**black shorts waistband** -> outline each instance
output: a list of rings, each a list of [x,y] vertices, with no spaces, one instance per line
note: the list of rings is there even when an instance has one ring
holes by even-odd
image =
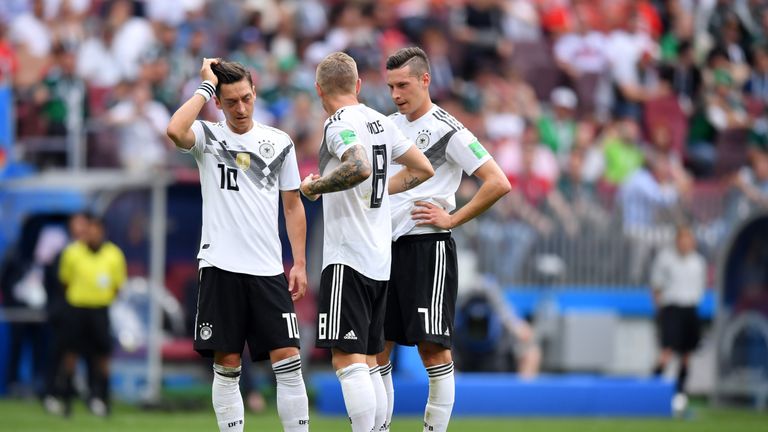
[[[448,240],[452,237],[450,232],[445,232],[443,233],[429,233],[425,234],[405,235],[398,238],[394,243],[408,243],[412,242],[435,241]]]

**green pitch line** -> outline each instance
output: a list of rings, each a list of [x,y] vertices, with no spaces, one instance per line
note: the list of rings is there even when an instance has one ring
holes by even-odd
[[[143,411],[135,406],[117,405],[114,414],[108,419],[97,418],[88,413],[82,404],[76,404],[72,417],[68,419],[49,416],[37,402],[0,399],[0,431],[49,432],[124,432],[147,431],[178,432],[208,432],[217,430],[213,411],[205,409],[169,411],[165,410]],[[739,432],[764,431],[768,420],[768,414],[739,410],[714,410],[701,406],[695,406],[687,419],[558,419],[456,418],[451,423],[450,432],[502,431],[547,432],[684,432]],[[248,414],[246,418],[246,431],[281,431],[281,426],[273,406],[262,414]],[[351,430],[347,419],[338,417],[326,417],[313,414],[311,418],[310,430],[314,432],[342,432]],[[395,418],[392,428],[393,432],[421,431],[421,420],[417,418]]]

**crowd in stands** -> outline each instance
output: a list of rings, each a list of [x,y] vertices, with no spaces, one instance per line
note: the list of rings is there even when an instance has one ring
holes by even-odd
[[[507,284],[520,279],[521,270],[542,238],[556,239],[560,248],[573,242],[597,242],[601,233],[614,240],[617,226],[629,248],[628,281],[642,281],[653,249],[671,240],[675,224],[694,222],[704,249],[721,243],[735,223],[754,209],[768,208],[768,0],[349,0],[156,0],[10,0],[0,3],[0,78],[14,87],[19,153],[41,169],[66,163],[66,139],[83,139],[87,149],[87,166],[147,170],[184,166],[163,135],[168,116],[198,88],[201,57],[221,57],[242,62],[252,71],[258,94],[256,120],[286,130],[295,142],[303,176],[315,169],[324,116],[314,91],[314,67],[328,52],[346,51],[357,60],[363,82],[361,100],[384,113],[395,112],[383,74],[383,60],[398,47],[417,44],[430,54],[433,98],[479,137],[507,174],[516,191],[476,224],[474,238],[489,245],[478,250],[480,265]],[[552,260],[541,260],[544,273],[558,274]],[[203,114],[209,119],[221,118],[212,103]],[[603,243],[604,264],[615,258]]]

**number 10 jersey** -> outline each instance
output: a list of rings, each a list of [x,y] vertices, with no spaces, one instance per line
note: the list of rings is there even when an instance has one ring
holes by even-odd
[[[253,128],[242,135],[231,131],[225,122],[194,121],[192,128],[195,138],[195,145],[189,150],[198,164],[203,202],[203,222],[200,248],[197,258],[201,260],[201,267],[209,265],[232,272],[261,276],[272,276],[284,273],[278,228],[279,191],[299,189],[300,181],[294,146],[289,136],[280,130],[254,122]]]

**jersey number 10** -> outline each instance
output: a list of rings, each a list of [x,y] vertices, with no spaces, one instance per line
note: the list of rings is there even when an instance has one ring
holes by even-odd
[[[235,168],[230,168],[223,164],[217,164],[220,171],[220,188],[228,190],[239,191],[239,188],[237,182],[237,178],[238,170]]]

